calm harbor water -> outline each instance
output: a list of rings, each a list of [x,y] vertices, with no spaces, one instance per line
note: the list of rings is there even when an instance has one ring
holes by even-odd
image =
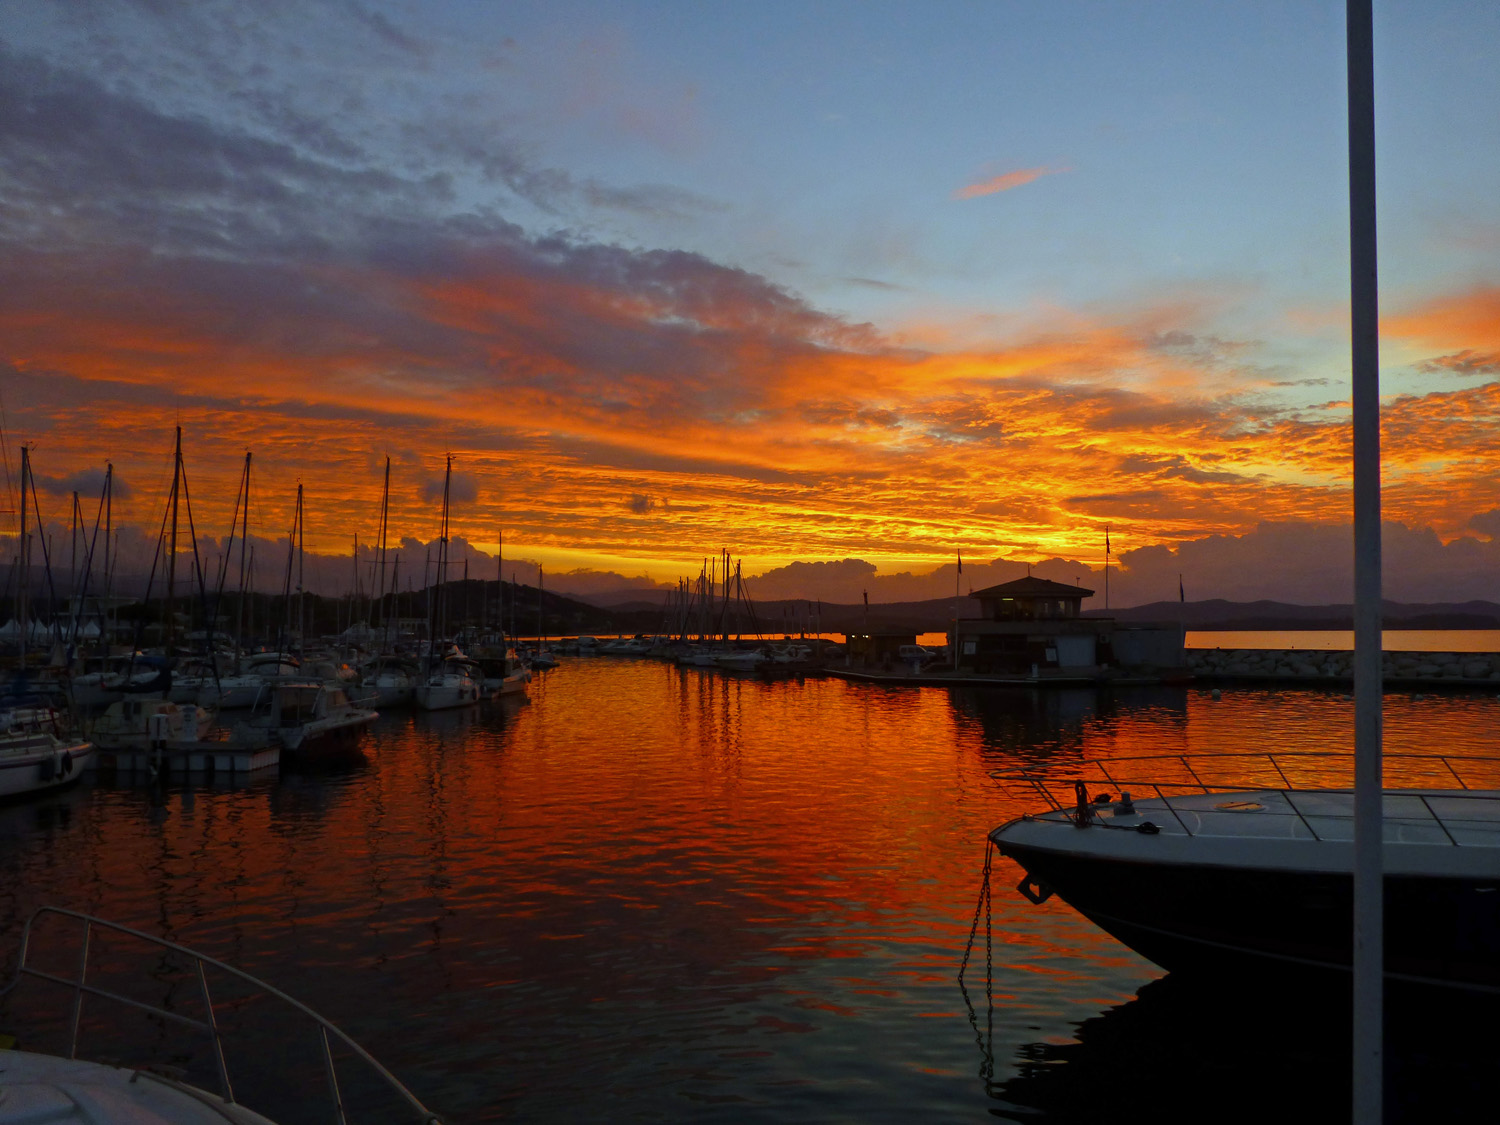
[[[577,658],[533,681],[530,701],[459,713],[384,716],[371,732],[364,766],[232,786],[147,788],[94,783],[53,799],[0,808],[0,949],[8,971],[22,921],[39,904],[73,906],[198,948],[284,988],[348,1030],[448,1121],[692,1120],[721,1122],[1098,1119],[1187,1096],[1199,1117],[1234,1121],[1294,1089],[1308,1120],[1339,1120],[1346,1111],[1347,1004],[1338,998],[1169,979],[1053,900],[1034,907],[1012,891],[1020,872],[995,860],[991,1006],[985,1003],[982,941],[969,976],[975,1023],[955,979],[974,917],[988,829],[1036,803],[1009,795],[989,775],[1024,764],[1064,772],[1083,758],[1240,749],[1348,750],[1353,706],[1336,692],[1167,688],[1122,692],[883,688],[832,680],[764,682],[647,661]],[[1403,1018],[1393,1069],[1426,1109],[1464,1104],[1496,1045],[1492,1023],[1423,1008]],[[1500,698],[1388,696],[1387,750],[1500,755]],[[311,1058],[274,1024],[247,1034],[263,1055],[297,1065]],[[39,1004],[30,991],[0,1008],[0,1029],[28,1037]],[[279,1120],[327,1120],[283,1089]],[[156,965],[151,976],[180,991],[178,978]]]

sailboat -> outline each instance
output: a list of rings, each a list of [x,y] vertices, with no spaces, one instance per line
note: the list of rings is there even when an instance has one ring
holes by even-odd
[[[36,697],[28,697],[17,690],[0,713],[0,798],[54,789],[73,783],[92,765],[95,750],[91,743],[68,736],[66,716]],[[21,447],[20,557],[22,572],[19,613],[22,626],[21,668],[24,680],[29,591],[27,584],[29,557],[28,505],[35,505],[35,488],[32,480],[28,447]],[[41,526],[39,509],[36,524]]]
[[[448,555],[452,456],[447,457],[441,514],[437,577],[429,599],[429,638],[425,666],[414,686],[413,696],[416,707],[428,711],[450,709],[469,706],[478,702],[481,696],[481,674],[455,650],[443,650],[441,638],[446,630],[446,604],[444,600]]]

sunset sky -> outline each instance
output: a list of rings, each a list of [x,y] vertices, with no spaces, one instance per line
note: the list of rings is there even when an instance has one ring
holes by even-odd
[[[1089,578],[1109,524],[1121,604],[1176,596],[1184,572],[1189,595],[1347,601],[1348,481],[1347,197],[1342,3],[710,3],[12,2],[0,9],[0,391],[9,474],[31,443],[45,518],[65,523],[75,488],[91,518],[106,460],[122,482],[116,516],[155,533],[170,477],[173,425],[181,424],[199,534],[224,536],[245,451],[255,456],[252,532],[285,536],[298,481],[307,489],[307,546],[335,556],[374,539],[384,457],[392,457],[392,539],[433,538],[445,454],[455,457],[453,530],[481,550],[544,566],[562,589],[619,584],[610,574],[672,582],[726,547],[779,595],[821,566],[829,591],[951,592],[959,548],[967,579],[1012,576],[993,559]],[[1412,601],[1500,595],[1500,4],[1376,4],[1383,370],[1389,595]]]

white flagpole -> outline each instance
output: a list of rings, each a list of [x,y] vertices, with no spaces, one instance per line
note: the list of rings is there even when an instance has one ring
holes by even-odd
[[[1381,619],[1381,534],[1378,298],[1372,0],[1346,0],[1351,273],[1351,332],[1355,561],[1354,621],[1355,773],[1354,783],[1353,1120],[1361,1125],[1379,1125],[1383,1098],[1383,817]]]

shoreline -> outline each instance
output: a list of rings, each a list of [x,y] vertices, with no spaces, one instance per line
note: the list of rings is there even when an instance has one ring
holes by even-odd
[[[1190,649],[1186,651],[1187,666],[1197,681],[1214,682],[1301,683],[1310,685],[1352,687],[1352,652],[1340,649]],[[1382,653],[1382,682],[1386,688],[1500,688],[1500,653],[1405,651],[1389,651]]]

